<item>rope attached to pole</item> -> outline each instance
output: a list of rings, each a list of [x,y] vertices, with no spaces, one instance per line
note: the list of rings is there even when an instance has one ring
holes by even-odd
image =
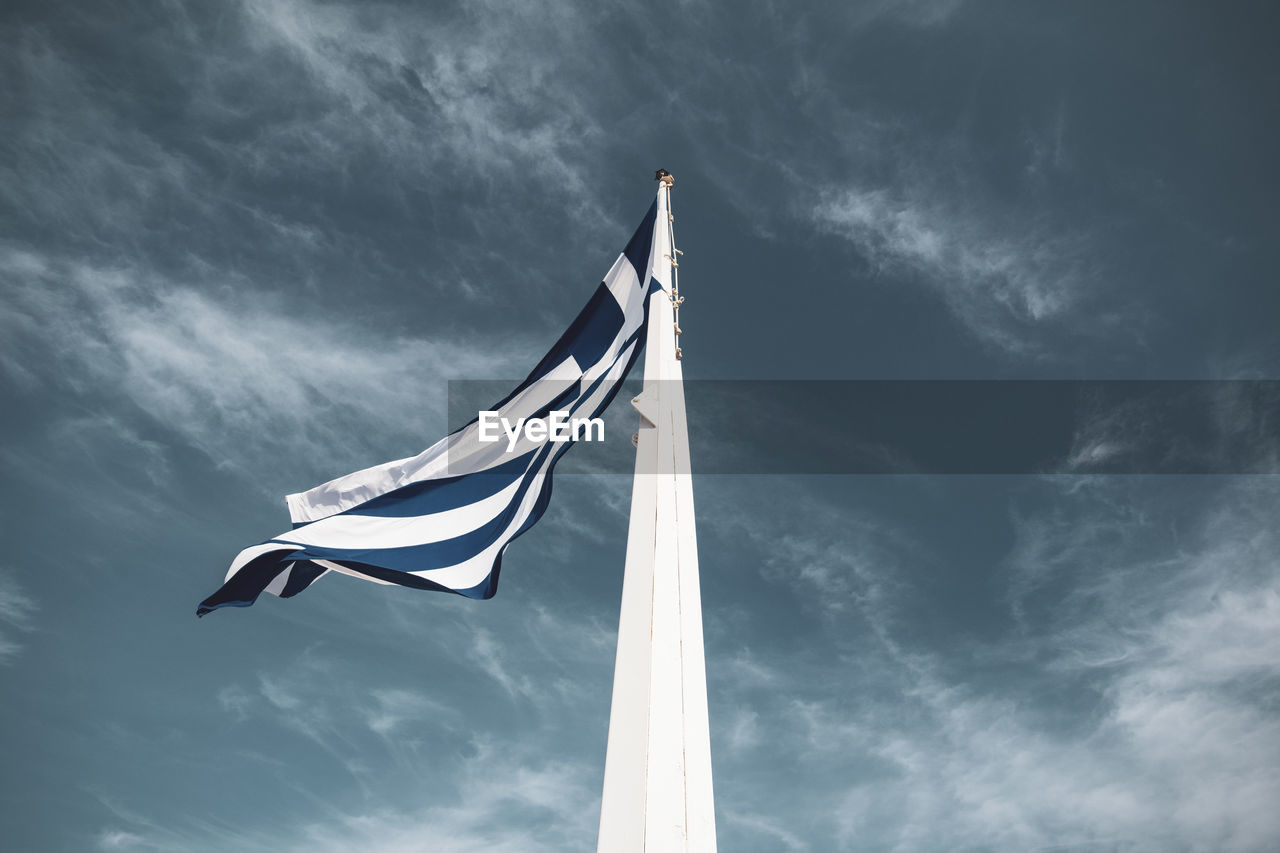
[[[684,253],[675,247],[674,228],[674,216],[670,213],[671,207],[671,190],[674,185],[674,176],[663,168],[656,171],[656,179],[660,181],[667,194],[668,208],[668,236],[672,254],[663,256],[668,259],[672,267],[672,285],[670,297],[673,309],[675,344],[675,358],[682,359],[682,353],[679,339],[682,332],[679,322],[679,311],[684,299],[679,293],[678,274],[679,265],[676,257]]]

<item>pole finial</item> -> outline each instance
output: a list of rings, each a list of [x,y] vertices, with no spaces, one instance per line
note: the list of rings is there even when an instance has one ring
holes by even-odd
[[[655,176],[656,180],[660,181],[668,187],[672,187],[674,184],[674,176],[665,169],[657,169]]]

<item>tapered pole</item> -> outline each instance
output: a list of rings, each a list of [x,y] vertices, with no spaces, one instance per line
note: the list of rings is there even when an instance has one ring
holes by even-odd
[[[662,288],[650,294],[643,390],[632,402],[640,416],[635,442],[637,450],[622,597],[598,846],[599,853],[715,853],[716,844],[701,607],[693,498],[677,314],[681,301],[670,199],[674,178],[660,169],[657,222],[650,273]]]

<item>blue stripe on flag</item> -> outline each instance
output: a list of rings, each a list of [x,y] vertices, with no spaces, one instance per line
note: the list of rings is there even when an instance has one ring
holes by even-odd
[[[252,605],[264,589],[283,571],[288,560],[287,556],[297,551],[297,546],[290,545],[280,550],[268,552],[255,558],[239,569],[218,591],[201,603],[197,611],[197,615],[202,615],[224,606],[245,607]]]
[[[423,516],[468,505],[497,494],[521,477],[528,468],[536,450],[535,449],[484,471],[409,484],[372,499],[341,514],[392,518]]]
[[[279,597],[286,598],[292,597],[305,589],[327,570],[309,561],[303,560],[296,560],[291,568],[289,577]]]
[[[601,283],[590,300],[566,331],[525,380],[515,391],[494,408],[500,407],[520,392],[542,378],[572,355],[579,366],[583,368],[595,363],[606,351],[622,327],[625,318],[617,300],[604,283]]]
[[[492,598],[493,592],[485,593],[489,585],[488,580],[469,588],[457,589],[449,587],[426,578],[376,565],[351,561],[335,561],[344,567],[369,577],[406,587],[424,590],[448,592],[475,599]]]
[[[631,264],[635,271],[641,287],[645,286],[648,276],[653,232],[656,220],[657,210],[657,203],[656,198],[641,224],[634,233],[623,253]]]

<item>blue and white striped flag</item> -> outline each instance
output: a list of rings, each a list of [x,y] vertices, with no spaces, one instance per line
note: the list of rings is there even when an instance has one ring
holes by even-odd
[[[526,434],[512,450],[506,441],[481,441],[476,420],[417,455],[356,472],[286,498],[294,528],[240,553],[233,562],[222,587],[198,606],[198,616],[224,606],[250,606],[263,591],[282,597],[293,597],[329,570],[380,583],[452,592],[473,598],[489,598],[495,594],[504,549],[542,516],[550,499],[553,466],[571,444],[529,440]],[[561,410],[573,417],[598,417],[613,399],[643,346],[648,316],[648,294],[661,286],[653,276],[655,229],[668,224],[657,222],[657,201],[586,306],[526,380],[493,409],[511,423]]]

